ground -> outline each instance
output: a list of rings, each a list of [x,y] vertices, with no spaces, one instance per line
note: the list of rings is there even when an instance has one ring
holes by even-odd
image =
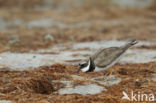
[[[87,5],[75,5],[71,1],[72,6],[64,4],[64,2],[60,0],[54,3],[53,8],[46,8],[42,7],[42,0],[37,0],[29,3],[25,0],[22,1],[25,3],[20,3],[16,0],[13,2],[9,1],[5,1],[1,0],[0,5],[0,42],[0,52],[2,53],[6,52],[27,53],[34,53],[43,55],[45,54],[56,55],[63,51],[84,51],[82,50],[95,51],[88,47],[77,49],[70,48],[71,44],[75,44],[83,42],[106,41],[116,40],[121,41],[132,38],[141,41],[155,43],[156,41],[156,10],[155,5],[145,8],[130,9],[130,8],[123,9],[116,6],[111,8],[104,2],[100,1],[96,3],[94,1],[90,2],[86,0]],[[153,60],[148,62],[137,63],[127,62],[123,64],[120,62],[106,71],[104,72],[100,72],[82,73],[76,74],[77,64],[80,60],[67,60],[68,63],[60,62],[62,63],[51,63],[51,65],[45,65],[33,68],[19,69],[14,69],[8,66],[1,66],[0,73],[0,100],[9,100],[13,102],[24,103],[62,103],[66,102],[71,103],[75,102],[76,103],[100,103],[104,102],[111,103],[126,103],[130,101],[121,100],[123,91],[129,93],[133,91],[138,94],[138,92],[149,94],[154,93],[156,99],[156,55],[152,56]],[[74,87],[88,83],[97,85],[104,88],[101,92],[94,94],[90,94],[85,96],[81,94],[61,94],[57,91],[66,88],[66,84],[61,81],[70,81],[72,87]],[[92,78],[108,76],[111,70],[114,71],[112,75],[121,79],[121,82],[111,85],[105,85],[92,80]],[[153,45],[141,45],[131,48],[132,53],[136,50],[149,50],[156,51],[156,44]],[[65,44],[66,48],[59,51],[41,52],[34,52],[41,49],[47,49],[56,47],[62,44]],[[74,54],[70,57],[75,58],[81,56],[78,54]],[[133,54],[129,53],[128,57],[134,56]],[[85,54],[84,57],[88,57],[90,54]],[[40,6],[33,8],[36,4]],[[14,3],[18,5],[16,7]],[[74,76],[78,76],[78,79]],[[63,2],[61,5],[60,2]]]

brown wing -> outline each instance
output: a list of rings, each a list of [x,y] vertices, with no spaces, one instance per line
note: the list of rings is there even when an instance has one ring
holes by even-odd
[[[94,61],[95,65],[99,67],[105,67],[110,64],[115,60],[122,54],[130,47],[136,44],[137,43],[139,43],[135,40],[130,40],[129,42],[124,45],[120,47],[115,47],[105,48],[98,51],[93,55],[91,56]]]
[[[125,50],[126,49],[122,49],[119,47],[109,47],[111,48],[102,49],[95,53],[92,57],[96,66],[101,67],[105,67],[110,64],[120,56]]]

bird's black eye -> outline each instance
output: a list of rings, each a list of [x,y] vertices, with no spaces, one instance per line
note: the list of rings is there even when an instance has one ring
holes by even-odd
[[[78,65],[81,66],[80,62]]]
[[[83,68],[87,66],[87,63],[80,64],[79,62],[79,68]]]

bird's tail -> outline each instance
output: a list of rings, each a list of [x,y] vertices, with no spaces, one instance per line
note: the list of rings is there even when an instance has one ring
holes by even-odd
[[[132,39],[127,41],[129,42],[125,45],[123,47],[128,49],[130,47],[138,43],[139,42],[134,39]]]
[[[129,40],[127,44],[128,45],[132,45],[130,46],[137,44],[139,42],[134,39],[131,40]]]

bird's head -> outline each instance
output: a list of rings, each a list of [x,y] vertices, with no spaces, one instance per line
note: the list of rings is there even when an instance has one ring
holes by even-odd
[[[78,73],[79,73],[81,69],[83,72],[89,72],[90,70],[94,70],[95,68],[94,62],[92,60],[90,56],[88,63],[87,62],[85,63],[79,63],[79,66],[77,72]]]

